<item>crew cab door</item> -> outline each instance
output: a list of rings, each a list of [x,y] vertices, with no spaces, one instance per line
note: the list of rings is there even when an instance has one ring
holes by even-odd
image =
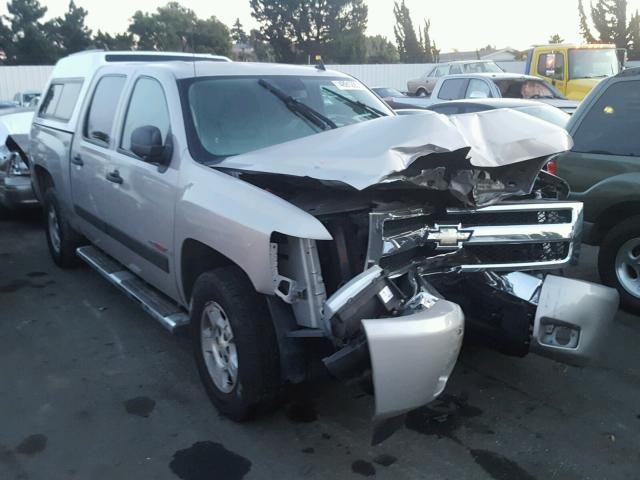
[[[93,86],[88,107],[83,116],[70,153],[70,166],[71,196],[74,210],[77,216],[83,234],[99,247],[108,250],[109,237],[108,232],[108,223],[109,207],[107,198],[110,186],[107,177],[109,172],[114,142],[114,121],[127,78],[121,75],[104,75]]]
[[[534,67],[535,69],[535,74],[554,86],[565,96],[567,92],[568,69],[565,52],[554,50],[540,52],[537,58],[537,63]]]
[[[146,76],[140,76],[132,82],[118,130],[117,147],[113,153],[113,168],[118,171],[119,182],[113,191],[111,221],[119,236],[120,246],[113,254],[118,260],[145,280],[168,295],[177,298],[177,291],[174,275],[174,217],[178,180],[177,161],[170,161],[164,165],[149,162],[132,152],[131,134],[140,127],[155,127],[161,132],[163,145],[172,144],[170,113],[164,86],[159,80]],[[179,103],[175,102],[174,109],[179,108]]]

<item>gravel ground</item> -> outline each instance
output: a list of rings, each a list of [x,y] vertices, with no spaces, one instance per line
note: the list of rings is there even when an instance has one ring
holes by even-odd
[[[275,478],[279,479],[372,478],[483,479],[638,479],[640,468],[640,319],[620,311],[607,340],[607,352],[588,368],[574,368],[532,355],[520,360],[482,349],[466,347],[444,395],[433,404],[409,415],[405,427],[377,447],[370,446],[373,399],[354,388],[328,380],[294,390],[279,411],[251,423],[236,424],[219,416],[200,386],[187,338],[168,334],[134,304],[87,267],[63,272],[50,261],[37,215],[0,222],[0,479],[180,479],[193,480]],[[567,274],[595,281],[594,249],[585,247],[581,265]]]

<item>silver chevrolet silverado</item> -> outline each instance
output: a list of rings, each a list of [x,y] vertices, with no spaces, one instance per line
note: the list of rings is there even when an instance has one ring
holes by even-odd
[[[319,364],[339,379],[357,379],[374,387],[376,419],[381,426],[407,411],[430,402],[442,392],[456,362],[465,334],[510,355],[521,356],[533,351],[572,363],[583,363],[592,357],[618,306],[617,292],[602,286],[542,273],[559,269],[577,257],[583,205],[566,201],[567,184],[540,169],[551,156],[571,148],[571,139],[562,128],[515,111],[501,110],[449,117],[434,113],[397,117],[373,93],[352,77],[322,68],[228,62],[223,59],[90,52],[69,56],[57,64],[32,125],[30,153],[35,189],[44,204],[47,239],[52,258],[60,267],[72,267],[80,257],[172,331],[190,325],[197,367],[210,398],[221,412],[238,421],[276,404],[283,384],[306,381]]]

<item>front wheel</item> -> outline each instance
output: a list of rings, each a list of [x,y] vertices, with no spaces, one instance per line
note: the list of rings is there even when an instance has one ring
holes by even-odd
[[[598,260],[598,267],[601,278],[605,284],[615,288],[619,291],[622,305],[626,310],[636,313],[640,313],[640,216],[634,216],[614,226],[606,235],[601,244]]]
[[[78,260],[75,253],[76,248],[82,245],[82,238],[70,225],[62,210],[53,188],[48,188],[43,197],[43,206],[45,231],[48,247],[52,258],[57,265],[62,268],[72,268],[78,265]]]
[[[190,316],[191,324],[191,333],[196,362],[201,379],[212,402],[222,414],[236,421],[243,421],[255,414],[275,407],[280,387],[279,351],[275,333],[264,298],[255,292],[251,283],[242,270],[235,266],[216,268],[199,276],[194,287]]]
[[[420,88],[422,89],[418,89],[416,93],[416,96],[421,97],[426,97],[428,96],[428,92],[424,89]]]

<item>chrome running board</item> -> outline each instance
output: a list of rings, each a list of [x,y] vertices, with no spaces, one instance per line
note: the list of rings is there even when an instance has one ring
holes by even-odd
[[[183,309],[166,296],[149,285],[112,258],[93,246],[84,246],[76,250],[77,256],[126,294],[130,298],[138,302],[142,308],[168,330],[174,332],[180,327],[189,323],[189,316]]]

